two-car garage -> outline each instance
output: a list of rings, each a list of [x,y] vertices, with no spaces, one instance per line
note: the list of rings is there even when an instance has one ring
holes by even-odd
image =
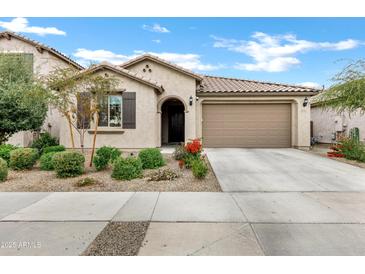
[[[310,112],[309,97],[318,94],[318,90],[301,86],[224,77],[210,76],[204,76],[197,95],[200,105],[198,119],[200,119],[199,134],[203,139],[204,147],[223,147],[262,148],[285,148],[294,147],[306,149],[310,146]]]
[[[291,147],[291,103],[243,103],[239,104],[235,103],[208,103],[202,105],[202,134],[205,147],[236,147],[259,148],[280,148]]]

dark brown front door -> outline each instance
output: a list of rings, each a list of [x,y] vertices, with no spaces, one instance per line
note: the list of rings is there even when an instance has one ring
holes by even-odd
[[[175,143],[184,142],[184,107],[182,106],[169,106],[168,111],[169,120],[168,127],[168,142],[171,143]]]

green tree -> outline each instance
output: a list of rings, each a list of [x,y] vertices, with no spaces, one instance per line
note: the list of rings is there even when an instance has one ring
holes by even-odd
[[[74,142],[73,129],[79,134],[81,147],[83,148],[85,134],[89,127],[90,120],[93,120],[95,125],[93,140],[93,145],[90,162],[92,166],[93,155],[94,155],[99,116],[101,98],[109,93],[114,91],[118,82],[116,78],[108,74],[97,73],[93,68],[82,71],[81,72],[71,68],[61,69],[57,69],[48,75],[46,79],[47,86],[48,86],[52,89],[51,104],[54,106],[65,116],[68,121],[72,146],[74,147]]]
[[[20,131],[33,130],[39,129],[42,125],[47,114],[49,93],[40,80],[33,77],[32,62],[30,62],[28,55],[20,54],[16,54],[0,53],[0,144],[5,142],[14,134]]]
[[[332,109],[339,113],[345,112],[349,112],[351,114],[359,110],[363,115],[365,112],[365,60],[358,60],[351,63],[344,67],[342,71],[335,75],[332,79],[334,83],[329,89],[320,94],[318,98],[320,103],[327,109]]]

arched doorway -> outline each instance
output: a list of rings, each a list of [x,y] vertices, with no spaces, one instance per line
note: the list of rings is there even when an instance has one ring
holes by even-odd
[[[179,100],[175,98],[166,100],[161,107],[161,145],[173,144],[177,144],[185,141],[185,108],[183,103]]]

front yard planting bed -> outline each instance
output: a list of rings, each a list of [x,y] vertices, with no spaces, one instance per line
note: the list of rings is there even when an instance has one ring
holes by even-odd
[[[327,153],[330,149],[331,145],[329,144],[318,144],[314,146],[313,146],[311,150],[309,152],[313,153],[314,154],[319,155],[323,157],[341,162],[355,166],[362,168],[365,168],[365,163],[353,160],[351,160],[341,157],[328,157]]]
[[[216,178],[208,162],[208,175],[203,179],[197,179],[193,176],[192,171],[184,168],[180,170],[178,161],[175,160],[172,154],[163,154],[166,165],[158,169],[167,169],[168,168],[178,173],[179,177],[170,181],[149,181],[149,175],[157,170],[157,169],[143,170],[143,177],[131,180],[116,180],[111,177],[112,170],[109,168],[98,172],[94,167],[88,167],[89,151],[85,153],[86,162],[85,165],[85,173],[79,176],[71,178],[57,178],[55,171],[44,171],[40,170],[39,166],[33,167],[31,170],[17,171],[9,169],[9,173],[6,181],[0,183],[0,191],[17,192],[64,192],[83,191],[87,192],[94,191],[119,191],[123,192],[128,191],[163,192],[167,191],[174,192],[220,192],[222,191]],[[80,184],[81,179],[89,178],[92,180],[86,179],[92,183]],[[124,152],[122,156],[126,156],[131,153]]]
[[[87,256],[133,256],[137,255],[140,248],[145,237],[149,224],[148,222],[110,222],[84,252],[82,255]]]

